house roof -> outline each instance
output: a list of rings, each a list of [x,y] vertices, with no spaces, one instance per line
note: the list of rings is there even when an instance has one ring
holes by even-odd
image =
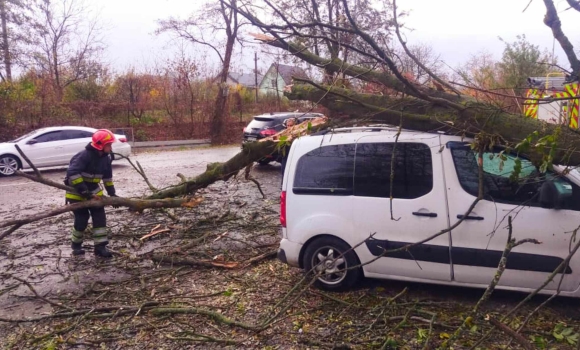
[[[283,79],[286,84],[291,84],[292,80],[292,76],[294,76],[302,78],[308,78],[307,74],[302,68],[298,67],[280,64],[276,65],[277,64],[272,64],[271,68],[277,69],[278,73]]]
[[[250,87],[255,87],[256,85],[255,81],[255,77],[253,73],[243,73],[229,72],[229,78],[235,82],[243,86]],[[258,83],[262,80],[263,76],[260,74],[258,74]]]

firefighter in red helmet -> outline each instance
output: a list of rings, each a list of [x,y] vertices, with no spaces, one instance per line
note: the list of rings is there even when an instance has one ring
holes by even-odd
[[[84,150],[78,153],[71,159],[65,180],[66,184],[75,188],[76,193],[70,192],[65,195],[67,203],[76,203],[93,199],[100,199],[103,195],[103,190],[100,185],[102,181],[109,196],[116,196],[112,175],[111,157],[112,147],[115,137],[111,131],[103,129],[95,132],[92,137],[92,142],[87,145]],[[71,237],[72,255],[81,255],[85,253],[82,247],[84,232],[88,225],[88,221],[92,216],[94,248],[94,255],[106,258],[112,257],[111,252],[107,250],[108,239],[106,229],[106,216],[104,207],[91,207],[74,210],[74,225]]]

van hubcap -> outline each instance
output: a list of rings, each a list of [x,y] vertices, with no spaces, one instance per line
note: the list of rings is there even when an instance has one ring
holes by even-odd
[[[320,281],[326,284],[337,284],[343,281],[347,273],[347,264],[345,259],[340,252],[331,247],[323,247],[316,251],[312,259],[312,265]]]
[[[3,157],[5,158],[0,158],[0,174],[5,175],[13,175],[18,169],[18,164],[16,160],[12,158],[8,157]]]

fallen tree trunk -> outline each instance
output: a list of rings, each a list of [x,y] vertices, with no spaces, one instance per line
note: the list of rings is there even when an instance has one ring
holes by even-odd
[[[0,228],[15,226],[20,226],[54,216],[75,210],[93,207],[114,206],[123,206],[139,212],[146,209],[157,208],[194,207],[200,203],[202,199],[170,199],[148,200],[139,200],[117,197],[103,197],[102,199],[86,201],[68,205],[49,211],[30,216],[24,218],[0,222]]]
[[[379,95],[358,93],[351,90],[328,86],[318,86],[314,84],[294,84],[291,91],[286,93],[287,97],[293,100],[306,100],[319,103],[332,110],[340,111],[353,118],[385,123],[397,126],[402,122],[403,128],[413,130],[429,132],[440,131],[470,137],[480,134],[486,134],[490,138],[495,138],[499,144],[514,146],[536,131],[542,136],[558,134],[556,141],[556,152],[554,156],[554,163],[558,164],[575,166],[580,164],[580,133],[576,130],[545,122],[534,119],[508,113],[499,108],[489,104],[468,100],[464,103],[465,109],[461,111],[457,111],[414,98],[395,98]],[[530,154],[530,158],[537,158],[538,154]]]
[[[277,144],[274,142],[271,141],[267,142],[256,142],[244,144],[241,151],[229,160],[223,163],[211,163],[207,165],[207,170],[203,173],[186,181],[174,186],[151,195],[146,199],[156,199],[171,198],[193,193],[200,189],[204,188],[217,181],[222,180],[227,180],[249,165],[274,152]]]
[[[275,153],[280,141],[290,143],[295,138],[308,133],[308,124],[313,132],[322,128],[326,125],[327,118],[316,118],[316,120],[305,122],[283,131],[271,137],[263,139],[257,142],[243,144],[242,150],[232,158],[223,163],[211,163],[207,165],[207,170],[203,173],[193,178],[191,178],[177,185],[155,193],[146,199],[159,199],[176,197],[194,193],[198,190],[206,187],[217,181],[221,180],[225,181],[234,176],[241,170],[270,154]]]

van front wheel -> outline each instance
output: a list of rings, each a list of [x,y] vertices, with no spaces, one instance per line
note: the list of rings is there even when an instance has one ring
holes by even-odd
[[[350,246],[343,241],[332,237],[322,237],[313,241],[308,245],[304,254],[303,263],[306,272],[318,276],[315,285],[321,289],[330,290],[344,290],[353,286],[360,277],[361,273],[357,256]]]

